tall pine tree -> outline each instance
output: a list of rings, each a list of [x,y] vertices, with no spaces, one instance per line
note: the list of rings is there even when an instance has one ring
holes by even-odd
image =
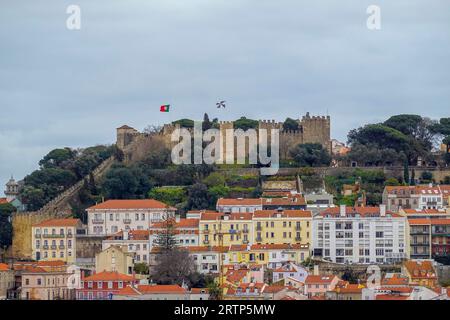
[[[173,217],[167,214],[164,218],[161,224],[162,228],[158,232],[156,239],[154,241],[154,246],[160,250],[160,253],[165,253],[173,251],[176,246],[176,241],[175,237],[176,229],[176,219]]]

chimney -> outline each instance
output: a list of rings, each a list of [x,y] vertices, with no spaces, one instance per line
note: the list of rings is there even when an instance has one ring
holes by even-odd
[[[340,215],[341,217],[345,217],[346,215],[346,205],[340,205]]]
[[[313,271],[313,275],[317,275],[315,276],[319,275],[319,265],[314,265]]]
[[[381,204],[379,207],[380,211],[380,217],[385,217],[386,215],[386,206],[385,204]]]

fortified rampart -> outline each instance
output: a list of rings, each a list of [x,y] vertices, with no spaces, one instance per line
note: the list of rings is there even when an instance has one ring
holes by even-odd
[[[259,120],[257,132],[261,129],[266,129],[269,143],[271,140],[271,129],[279,129],[280,160],[290,159],[289,150],[295,145],[307,143],[318,143],[331,153],[331,133],[330,116],[312,116],[308,113],[301,118],[297,120],[299,129],[294,131],[283,131],[283,123],[272,120]],[[155,146],[156,141],[162,142],[169,148],[174,145],[171,141],[171,134],[175,129],[180,127],[179,124],[165,124],[160,133],[149,134],[145,133],[140,133],[135,129],[125,125],[117,129],[117,145],[124,153],[125,161],[129,162],[141,159]],[[219,121],[219,129],[224,137],[227,129],[234,129],[234,121]],[[225,139],[223,139],[222,146],[223,157],[225,154]],[[234,153],[237,154],[236,143]],[[245,149],[248,151],[248,144]]]
[[[30,259],[32,255],[31,237],[32,227],[35,224],[53,218],[62,218],[69,217],[72,213],[70,203],[78,194],[84,183],[83,179],[59,195],[48,203],[38,211],[34,212],[22,212],[14,214],[12,220],[13,232],[12,255],[15,259]],[[110,157],[101,163],[92,173],[96,181],[98,181],[114,162],[114,157]],[[89,175],[84,178],[89,178]]]

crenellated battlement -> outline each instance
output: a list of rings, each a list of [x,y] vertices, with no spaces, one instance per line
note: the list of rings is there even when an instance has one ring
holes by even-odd
[[[275,119],[262,119],[258,121],[258,126],[257,130],[262,129],[270,130],[271,129],[280,129],[280,149],[287,149],[298,144],[309,143],[319,143],[331,152],[330,123],[331,123],[330,116],[311,115],[308,111],[301,119],[297,119],[299,130],[290,131],[283,131],[283,122],[276,121]],[[136,154],[145,152],[152,144],[151,140],[158,137],[164,141],[168,148],[172,148],[171,135],[175,129],[180,128],[180,124],[170,124],[163,125],[162,130],[158,133],[149,134],[141,133],[134,129],[128,126],[123,126],[117,130],[117,145],[125,154],[126,161],[139,158]],[[234,128],[234,121],[222,120],[219,123],[219,130],[223,131]],[[282,157],[289,157],[288,150],[280,150]],[[192,133],[192,128],[187,129]]]

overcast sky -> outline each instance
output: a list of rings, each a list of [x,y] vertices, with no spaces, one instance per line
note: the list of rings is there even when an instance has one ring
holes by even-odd
[[[281,121],[287,117],[298,118],[307,112],[324,115],[328,112],[332,120],[332,137],[345,141],[349,130],[367,123],[381,121],[394,114],[415,113],[435,118],[450,116],[450,4],[448,0],[348,0],[344,1],[254,0],[95,0],[47,1],[0,0],[0,184],[4,184],[11,174],[20,179],[37,167],[37,162],[50,150],[57,147],[82,147],[115,142],[115,127],[126,124],[141,130],[149,124],[160,124],[185,117],[201,119],[205,112],[222,120],[231,120],[243,116],[259,119],[275,119]],[[71,31],[66,28],[66,7],[77,3],[81,8],[81,30]],[[381,31],[371,31],[366,28],[367,7],[372,4],[381,6]],[[159,113],[160,104],[172,104],[170,113]],[[216,110],[215,103],[222,99],[227,101],[226,109]]]

